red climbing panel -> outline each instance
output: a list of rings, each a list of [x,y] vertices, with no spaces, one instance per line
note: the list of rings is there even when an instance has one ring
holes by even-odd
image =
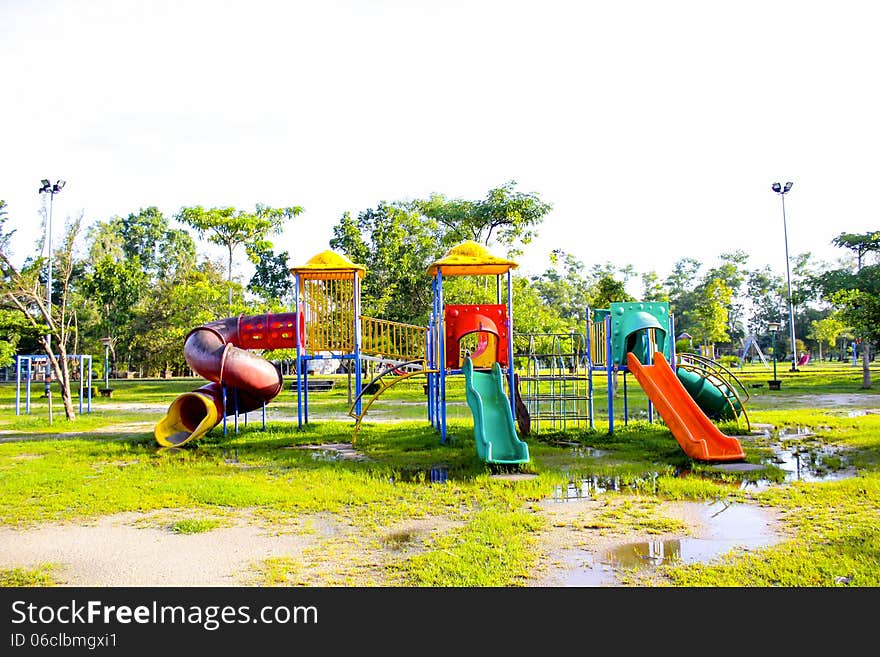
[[[496,336],[495,343],[495,359],[501,367],[506,367],[509,362],[508,345],[507,308],[505,304],[461,304],[457,305],[445,305],[445,342],[446,368],[456,369],[460,368],[460,340],[466,335],[476,332],[485,332]]]

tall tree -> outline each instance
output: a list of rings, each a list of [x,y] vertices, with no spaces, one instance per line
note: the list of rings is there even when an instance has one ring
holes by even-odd
[[[267,302],[274,303],[280,308],[284,306],[286,301],[292,297],[293,289],[293,280],[290,274],[289,255],[286,250],[276,255],[271,248],[259,254],[255,267],[255,271],[247,287],[248,290],[258,295]]]
[[[700,298],[695,309],[695,337],[705,345],[729,341],[728,309],[730,305],[732,294],[729,286],[720,278],[712,278],[700,287]]]
[[[431,307],[431,280],[426,271],[430,263],[442,256],[444,251],[437,223],[422,216],[407,204],[381,202],[376,208],[362,211],[355,220],[346,212],[334,228],[330,246],[343,253],[354,262],[366,266],[368,273],[363,282],[362,293],[363,313],[405,323],[423,324],[427,322]]]
[[[68,221],[60,248],[52,255],[54,268],[58,277],[53,277],[53,282],[57,282],[58,296],[52,295],[51,302],[46,293],[46,282],[41,276],[44,270],[45,258],[41,257],[26,260],[24,265],[19,268],[13,263],[9,245],[13,232],[5,228],[6,216],[0,214],[0,303],[3,309],[19,311],[32,329],[39,331],[39,344],[46,354],[53,377],[59,386],[66,419],[73,420],[76,416],[73,406],[68,361],[69,346],[76,336],[76,317],[70,305],[72,291],[70,282],[77,265],[74,257],[75,245],[81,226],[82,216]]]
[[[833,240],[834,244],[854,251],[857,255],[857,265],[855,273],[842,269],[828,271],[816,277],[825,298],[838,308],[838,317],[851,328],[854,335],[862,342],[862,367],[863,377],[862,388],[871,388],[870,357],[871,347],[877,345],[880,340],[880,264],[866,265],[865,260],[869,254],[880,255],[880,240],[876,239],[877,233],[870,233],[858,235],[844,233]]]
[[[484,199],[476,200],[448,199],[440,194],[435,194],[426,200],[419,200],[414,203],[415,208],[425,216],[435,221],[446,229],[446,247],[469,239],[488,246],[494,241],[506,248],[508,256],[513,257],[522,253],[520,246],[530,243],[537,233],[537,228],[553,206],[543,201],[537,193],[524,193],[516,190],[517,181],[511,180],[489,191]]]
[[[816,340],[819,350],[819,360],[822,361],[822,348],[823,344],[827,344],[832,347],[836,342],[837,338],[845,332],[847,327],[845,323],[835,316],[829,316],[820,320],[813,320],[811,323],[811,333],[807,336]]]
[[[875,254],[880,253],[880,231],[870,231],[872,232],[858,234],[842,232],[831,241],[833,245],[852,251],[857,260],[857,272],[861,270],[865,257],[871,253]]]
[[[286,221],[302,214],[303,208],[299,206],[275,208],[257,203],[254,211],[245,211],[230,207],[206,209],[200,206],[183,207],[175,217],[178,221],[193,228],[201,238],[207,236],[208,241],[226,248],[228,256],[227,279],[229,312],[232,313],[233,303],[232,274],[234,250],[241,245],[245,246],[248,257],[253,261],[258,260],[260,254],[272,248],[272,243],[268,240],[269,236],[280,234]]]

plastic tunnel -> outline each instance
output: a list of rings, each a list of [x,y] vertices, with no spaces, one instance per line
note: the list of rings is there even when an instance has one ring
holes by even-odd
[[[256,410],[277,396],[283,388],[283,378],[278,367],[249,349],[295,348],[297,312],[233,317],[212,322],[193,329],[185,338],[183,352],[185,360],[195,372],[210,382],[194,391],[182,394],[171,403],[166,414],[155,427],[154,434],[158,443],[164,447],[179,446],[203,436],[223,420],[224,416]],[[303,315],[299,314],[300,332],[304,336]],[[224,405],[224,387],[227,401]]]

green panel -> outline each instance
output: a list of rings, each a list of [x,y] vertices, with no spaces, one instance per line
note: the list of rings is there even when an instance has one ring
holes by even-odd
[[[611,351],[612,363],[619,367],[625,364],[626,353],[631,350],[643,365],[648,362],[646,329],[655,328],[657,347],[669,361],[671,357],[671,340],[667,339],[669,324],[669,302],[614,302],[610,304],[611,328]]]

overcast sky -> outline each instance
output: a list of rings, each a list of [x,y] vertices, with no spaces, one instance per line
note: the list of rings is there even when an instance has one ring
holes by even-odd
[[[684,255],[713,265],[721,252],[743,249],[751,254],[750,264],[786,271],[782,208],[772,182],[795,182],[785,201],[790,255],[808,251],[829,262],[845,254],[829,243],[836,234],[879,229],[874,189],[880,177],[879,3],[864,1],[623,1],[339,0],[335,1],[207,0],[0,0],[0,198],[8,202],[9,226],[18,229],[15,252],[23,258],[40,237],[40,179],[68,181],[54,203],[53,234],[60,236],[64,217],[84,213],[86,224],[156,205],[170,218],[184,205],[253,209],[256,203],[305,208],[276,242],[298,265],[328,246],[332,227],[346,210],[355,214],[383,202],[425,197],[433,192],[474,201],[510,179],[554,206],[520,263],[526,273],[543,271],[549,251],[561,247],[589,266],[606,261],[664,275]]]

